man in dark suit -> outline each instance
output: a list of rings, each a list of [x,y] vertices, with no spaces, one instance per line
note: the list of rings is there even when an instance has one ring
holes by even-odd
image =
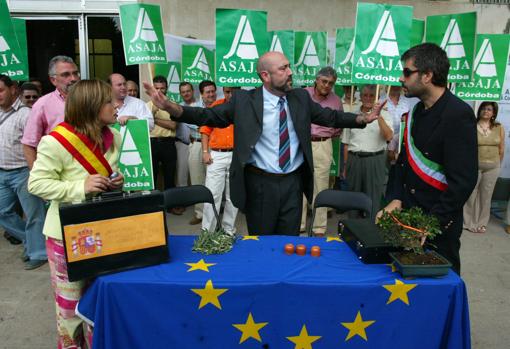
[[[283,54],[276,52],[269,52],[260,57],[257,66],[257,72],[264,85],[251,91],[239,90],[234,93],[229,103],[206,109],[200,108],[183,107],[169,101],[166,97],[154,90],[152,86],[144,84],[148,94],[155,104],[168,111],[176,121],[222,128],[234,123],[234,149],[230,172],[231,199],[234,205],[246,214],[249,233],[255,235],[298,235],[301,217],[303,191],[309,200],[313,192],[313,163],[311,147],[311,123],[338,128],[361,128],[378,118],[382,105],[377,105],[371,113],[356,115],[324,108],[312,101],[308,93],[302,89],[292,89],[292,73],[289,62]]]
[[[390,202],[384,210],[388,211],[416,206],[421,207],[425,213],[435,215],[440,222],[442,234],[436,237],[432,242],[434,248],[451,262],[455,271],[460,274],[460,239],[463,221],[463,206],[476,185],[478,172],[476,124],[475,116],[470,106],[455,96],[446,88],[449,63],[446,53],[438,45],[426,43],[413,47],[402,55],[404,65],[403,74],[400,78],[406,97],[418,97],[420,101],[408,116],[407,124],[411,123],[410,131],[406,126],[406,136],[393,173],[389,181],[390,190],[389,195]]]

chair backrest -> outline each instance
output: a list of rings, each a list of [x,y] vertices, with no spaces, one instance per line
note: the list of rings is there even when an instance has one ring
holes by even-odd
[[[320,192],[316,197],[314,203],[314,208],[325,207],[330,207],[339,210],[340,212],[344,212],[352,210],[360,210],[364,212],[369,216],[372,212],[372,203],[371,198],[366,195],[365,193],[359,192],[344,191],[331,189],[327,189]]]
[[[216,219],[216,225],[215,229],[218,229],[220,225],[219,215],[215,205],[213,196],[210,190],[206,187],[202,185],[191,185],[193,186],[177,187],[168,189],[164,191],[164,200],[166,208],[185,207],[193,205],[199,203],[207,203],[211,204],[213,209],[214,215]]]
[[[367,216],[371,216],[372,212],[372,200],[365,193],[359,192],[344,191],[331,189],[327,189],[318,193],[314,201],[311,222],[313,222],[315,218],[316,209],[322,207],[328,207],[333,208],[343,213],[344,212],[352,210],[359,210],[364,212]],[[309,226],[308,235],[311,236],[313,223]]]
[[[164,199],[166,208],[182,207],[190,206],[199,203],[207,203],[214,204],[214,200],[212,194],[208,188],[202,185],[191,185],[193,186],[177,187],[168,189],[164,191]]]

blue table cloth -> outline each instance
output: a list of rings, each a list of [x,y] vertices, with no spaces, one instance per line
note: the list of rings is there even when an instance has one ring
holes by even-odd
[[[94,326],[93,349],[110,348],[209,348],[412,348],[470,348],[470,333],[467,297],[464,282],[453,271],[443,278],[426,278],[404,279],[389,265],[366,265],[360,262],[344,242],[328,238],[304,238],[283,236],[247,237],[236,242],[232,251],[226,254],[205,256],[191,251],[194,236],[169,236],[170,263],[128,271],[97,278],[81,299],[77,307],[79,314]],[[286,255],[283,248],[286,243],[305,244],[308,248],[306,256]],[[314,258],[308,253],[312,245],[320,246],[322,255]]]

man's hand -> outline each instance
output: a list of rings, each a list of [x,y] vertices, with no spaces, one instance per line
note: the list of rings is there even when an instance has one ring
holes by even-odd
[[[203,152],[202,155],[202,159],[204,164],[209,165],[213,163],[213,160],[209,152]]]
[[[369,124],[370,123],[375,120],[381,115],[381,112],[382,108],[387,104],[385,103],[389,100],[385,100],[384,102],[380,103],[379,102],[374,105],[374,107],[370,113],[371,114],[366,114],[364,115],[365,119],[365,123]]]
[[[151,99],[153,105],[162,110],[165,110],[173,116],[178,118],[182,114],[183,110],[181,106],[171,101],[159,91],[154,88],[154,86],[144,81],[143,85],[145,89],[146,93]]]
[[[138,119],[137,117],[133,116],[122,116],[117,118],[118,123],[122,126],[124,126],[126,125],[128,120],[134,120]]]
[[[401,209],[402,207],[402,202],[399,200],[392,200],[388,205],[377,213],[376,218],[376,224],[382,216],[382,215],[384,211],[389,212],[391,212],[397,209]]]

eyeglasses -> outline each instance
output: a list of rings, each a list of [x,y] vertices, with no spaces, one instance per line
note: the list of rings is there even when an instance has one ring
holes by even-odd
[[[31,99],[36,100],[40,97],[39,96],[33,95],[26,95],[28,96],[23,96],[24,99],[30,100]]]
[[[322,85],[329,86],[334,86],[335,82],[335,80],[322,79],[318,79],[318,83],[319,81]]]
[[[417,72],[419,72],[419,70],[415,69],[417,70],[412,70],[406,67],[407,68],[403,68],[403,73],[404,77],[409,77],[413,74]]]
[[[58,74],[52,75],[54,76],[58,76],[62,78],[68,78],[72,76],[76,77],[80,77],[80,72],[78,71],[74,71],[72,72],[66,72]]]

